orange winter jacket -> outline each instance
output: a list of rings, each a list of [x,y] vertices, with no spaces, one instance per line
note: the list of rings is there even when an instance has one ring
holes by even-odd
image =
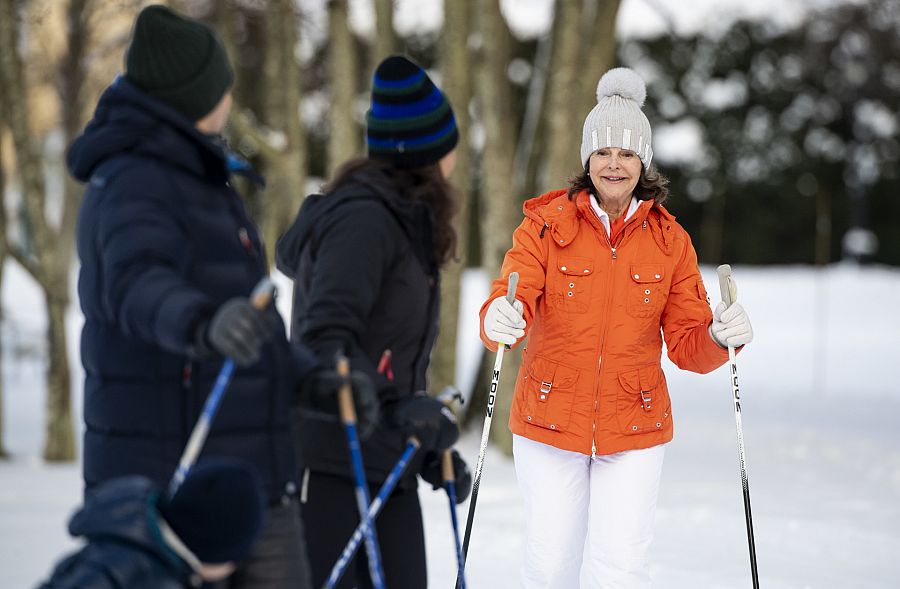
[[[625,225],[616,248],[611,247],[606,231],[593,211],[586,190],[569,200],[565,190],[556,190],[525,202],[525,219],[513,234],[513,246],[506,254],[499,279],[493,281],[491,293],[480,312],[482,324],[490,300],[506,294],[509,273],[520,273],[516,298],[523,302],[528,342],[517,379],[509,424],[512,433],[566,450],[590,454],[609,454],[631,449],[646,448],[670,441],[673,436],[672,413],[666,382],[660,363],[663,336],[672,362],[683,369],[706,374],[728,360],[728,352],[715,343],[707,331],[713,317],[689,236],[664,207],[645,200]],[[487,338],[482,327],[481,337],[487,347],[495,351],[498,345]]]

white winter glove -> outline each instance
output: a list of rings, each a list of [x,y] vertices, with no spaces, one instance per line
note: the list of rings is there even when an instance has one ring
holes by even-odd
[[[523,303],[517,299],[513,306],[508,302],[505,296],[501,296],[494,299],[490,304],[486,312],[483,327],[484,331],[488,338],[500,344],[513,345],[519,339],[524,336],[524,330],[526,323],[522,316],[523,310]]]
[[[720,302],[714,312],[714,320],[709,329],[710,334],[719,346],[726,348],[730,346],[736,348],[751,342],[753,338],[753,332],[747,313],[739,303],[734,303],[727,308],[725,302]]]

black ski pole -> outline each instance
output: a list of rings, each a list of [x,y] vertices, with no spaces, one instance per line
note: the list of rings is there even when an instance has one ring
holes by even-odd
[[[504,351],[510,346],[499,345],[493,370],[481,440],[479,455],[476,463],[473,486],[468,511],[462,551],[463,571],[466,563],[468,548],[470,542],[477,500],[489,436],[498,386]],[[519,275],[513,271],[508,277],[508,291],[506,298],[510,304],[515,304],[515,296]],[[459,573],[456,584],[457,588],[461,588],[462,573]]]
[[[752,521],[748,479],[746,465],[742,425],[740,400],[735,351],[734,347],[728,346],[730,369],[730,374],[736,423],[745,516],[751,566],[752,584],[754,589],[759,589],[755,544]],[[727,265],[720,265],[717,269],[722,300],[728,307],[736,301],[736,287],[731,277],[731,266]]]

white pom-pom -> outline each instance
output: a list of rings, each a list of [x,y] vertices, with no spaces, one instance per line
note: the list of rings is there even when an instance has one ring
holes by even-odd
[[[598,102],[605,97],[610,96],[617,95],[623,98],[633,100],[637,103],[639,107],[643,106],[646,96],[646,87],[642,78],[633,69],[620,67],[612,69],[605,73],[599,81],[597,88],[597,96]]]

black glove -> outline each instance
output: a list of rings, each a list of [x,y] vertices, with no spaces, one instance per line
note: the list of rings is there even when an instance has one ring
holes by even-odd
[[[344,384],[343,379],[335,370],[321,367],[312,370],[309,375],[303,379],[295,396],[295,404],[338,415],[338,407],[337,396],[339,388]],[[380,412],[380,402],[374,386],[370,378],[363,372],[353,370],[349,376],[355,409],[357,416],[357,427],[360,437],[364,439],[369,437],[378,424]]]
[[[456,418],[452,411],[441,402],[425,395],[405,398],[397,401],[391,407],[389,425],[404,432],[408,436],[416,436],[420,442],[423,450],[439,452],[452,446],[460,436]]]
[[[467,464],[456,450],[451,450],[455,477],[456,504],[462,504],[469,496],[472,486],[472,476]],[[420,471],[421,478],[431,484],[434,490],[443,489],[444,483],[442,469],[442,453],[431,452],[425,458]]]
[[[253,306],[246,298],[240,297],[231,299],[223,304],[215,313],[208,323],[204,322],[197,328],[195,349],[201,357],[213,351],[233,360],[238,365],[244,367],[252,365],[259,360],[261,347],[272,335],[278,318]]]

